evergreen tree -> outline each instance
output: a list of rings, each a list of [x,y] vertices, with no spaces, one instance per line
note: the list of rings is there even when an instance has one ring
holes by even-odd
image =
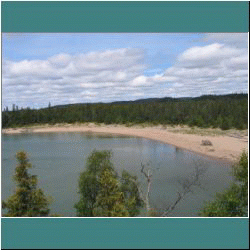
[[[129,216],[129,214],[125,207],[125,201],[123,192],[120,191],[119,188],[117,179],[111,170],[105,169],[102,172],[99,183],[100,185],[100,190],[98,193],[95,204],[93,214],[94,212],[94,216],[105,217],[125,217]]]
[[[129,213],[129,216],[133,217],[134,216],[138,215],[140,211],[140,209],[144,204],[140,196],[139,190],[138,187],[137,177],[130,174],[125,170],[123,170],[121,180],[121,186],[120,188],[123,193],[124,193],[125,201],[125,206]]]
[[[33,217],[46,216],[50,213],[48,207],[49,203],[48,200],[41,189],[37,188],[37,175],[32,175],[28,173],[28,169],[33,167],[32,166],[27,157],[26,153],[21,151],[16,154],[16,157],[19,164],[16,167],[15,171],[14,180],[17,184],[16,193],[10,197],[6,202],[4,200],[2,203],[2,208],[8,210],[8,212],[2,216],[13,217]]]

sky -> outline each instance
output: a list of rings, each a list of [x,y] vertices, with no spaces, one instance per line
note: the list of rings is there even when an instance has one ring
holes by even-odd
[[[52,106],[62,104],[125,101],[145,98],[178,97],[194,97],[211,94],[248,93],[248,33],[242,33],[109,33],[2,33],[2,109],[8,106],[10,111],[13,104],[23,107],[38,108],[47,107],[50,101]]]

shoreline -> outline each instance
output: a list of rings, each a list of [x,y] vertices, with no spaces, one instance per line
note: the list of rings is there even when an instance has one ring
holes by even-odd
[[[234,136],[232,134],[222,133],[213,134],[214,131],[220,131],[217,129],[196,129],[201,132],[198,135],[195,130],[185,127],[175,126],[177,127],[151,126],[142,127],[138,125],[129,127],[124,125],[120,125],[114,124],[110,125],[87,123],[89,124],[65,124],[45,125],[15,128],[2,129],[2,134],[21,134],[38,133],[71,132],[96,133],[138,137],[158,141],[164,143],[186,150],[221,160],[228,161],[231,163],[235,162],[238,158],[243,150],[248,150],[248,135]],[[203,140],[211,141],[212,145],[202,145]]]

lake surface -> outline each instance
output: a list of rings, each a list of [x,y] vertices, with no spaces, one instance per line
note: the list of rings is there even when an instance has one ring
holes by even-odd
[[[76,211],[73,206],[79,199],[78,192],[78,184],[79,174],[85,170],[85,165],[87,157],[94,149],[99,150],[112,150],[113,154],[112,161],[119,174],[124,168],[131,173],[138,176],[142,190],[146,187],[145,179],[140,172],[141,163],[145,164],[149,163],[153,171],[153,177],[150,200],[151,206],[160,211],[174,202],[177,197],[177,191],[182,192],[182,187],[179,183],[190,178],[194,172],[194,165],[205,166],[207,169],[204,175],[200,176],[201,188],[195,186],[192,193],[187,194],[183,200],[178,204],[176,208],[169,216],[172,217],[188,217],[198,216],[199,209],[203,207],[204,201],[212,199],[214,194],[228,187],[232,179],[230,175],[231,165],[222,161],[212,159],[159,142],[141,138],[79,133],[43,133],[39,134],[2,135],[2,160],[1,164],[2,184],[2,200],[4,200],[14,193],[15,185],[12,178],[16,164],[15,152],[22,150],[26,151],[33,166],[30,173],[38,175],[38,186],[44,190],[46,195],[52,196],[53,201],[50,206],[51,213],[57,213],[63,216],[72,217],[76,217]]]

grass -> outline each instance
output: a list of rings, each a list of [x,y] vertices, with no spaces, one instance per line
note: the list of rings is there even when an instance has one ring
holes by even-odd
[[[248,136],[248,130],[239,130],[235,129],[223,130],[219,128],[204,128],[196,127],[180,126],[177,126],[173,127],[167,127],[166,129],[171,132],[175,133],[194,134],[206,136],[216,136],[220,135],[237,137],[241,137]]]

